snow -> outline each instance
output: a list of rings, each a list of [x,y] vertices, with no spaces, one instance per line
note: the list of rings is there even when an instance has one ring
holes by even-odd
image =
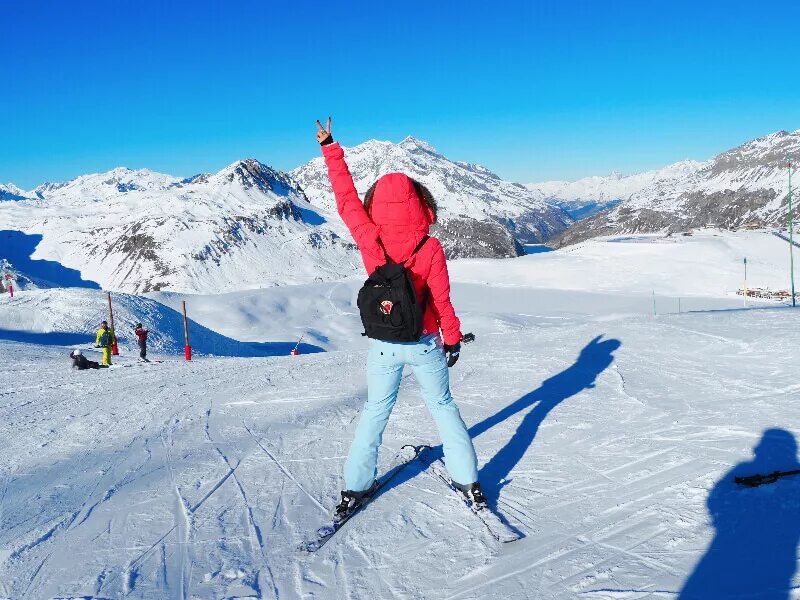
[[[656,182],[670,182],[687,176],[704,167],[705,163],[692,160],[684,160],[659,169],[629,175],[625,175],[615,172],[607,176],[591,176],[572,181],[549,181],[526,184],[529,189],[541,192],[548,200],[570,203],[578,203],[599,202],[613,200],[624,200],[652,185]]]
[[[748,260],[748,287],[768,287],[774,289],[786,289],[789,285],[789,255],[787,242],[768,231],[750,231],[734,232],[713,229],[697,230],[691,236],[654,234],[600,237],[555,251],[521,257],[510,262],[500,270],[491,261],[465,260],[452,263],[449,270],[456,281],[488,284],[493,286],[518,284],[526,287],[566,289],[623,294],[632,297],[655,292],[657,296],[722,298],[734,295],[744,282],[744,257]]]
[[[357,190],[362,195],[384,174],[401,171],[425,185],[436,199],[438,213],[442,220],[458,217],[480,220],[511,221],[520,220],[518,238],[523,233],[538,235],[540,240],[567,227],[572,221],[563,211],[544,200],[543,195],[520,184],[503,180],[483,166],[451,160],[440,154],[429,143],[409,137],[396,144],[388,141],[371,140],[343,150]],[[306,164],[291,171],[291,175],[298,181],[314,205],[329,212],[335,212],[335,201],[323,157],[316,157]],[[523,226],[526,219],[531,224]]]
[[[800,342],[800,313],[772,302],[744,311],[735,295],[742,255],[747,255],[751,284],[785,286],[786,244],[768,232],[706,232],[689,237],[637,236],[596,240],[558,251],[499,261],[464,260],[452,263],[453,297],[465,328],[478,336],[451,371],[452,390],[475,441],[486,495],[523,538],[503,546],[438,482],[411,467],[315,555],[299,554],[297,545],[323,523],[337,500],[343,464],[365,395],[365,349],[353,303],[358,278],[215,295],[153,294],[149,298],[119,293],[115,315],[125,327],[145,311],[153,320],[186,299],[195,328],[205,325],[229,342],[286,341],[308,328],[327,353],[180,359],[181,336],[168,326],[153,354],[165,362],[141,365],[127,340],[112,370],[70,371],[67,345],[0,340],[0,440],[0,598],[393,598],[426,599],[490,598],[677,598],[687,581],[709,586],[702,598],[800,597],[800,577],[796,576],[800,480],[790,478],[756,489],[737,488],[729,475],[793,467],[796,449],[763,432],[777,427],[797,437],[800,414],[795,350]],[[0,301],[0,330],[19,332],[89,332],[102,311],[103,293],[92,289],[38,289]],[[381,451],[383,465],[402,444],[439,443],[412,376],[406,376]],[[695,312],[651,311],[652,290],[660,301],[689,298]]]
[[[216,174],[188,181],[147,170],[132,170],[121,167],[105,173],[85,175],[63,184],[45,184],[34,190],[37,199],[0,203],[4,230],[36,237],[39,241],[31,258],[56,262],[68,269],[79,269],[84,278],[107,289],[131,292],[166,290],[186,292],[211,292],[337,279],[353,273],[360,261],[351,244],[342,241],[346,231],[340,221],[313,207],[288,176],[254,160],[238,161]]]

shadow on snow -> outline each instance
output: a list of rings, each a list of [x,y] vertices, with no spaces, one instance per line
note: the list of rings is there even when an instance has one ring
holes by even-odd
[[[88,334],[65,332],[40,332],[9,330],[0,328],[0,340],[11,341],[48,346],[78,346],[86,343],[88,338]]]
[[[100,289],[99,285],[95,282],[82,279],[81,273],[77,270],[65,267],[56,261],[34,259],[30,258],[44,236],[37,234],[26,234],[20,231],[12,230],[0,230],[0,258],[5,258],[21,273],[27,276],[36,284],[42,287],[74,287]]]
[[[539,387],[518,399],[495,414],[469,428],[470,438],[475,438],[520,412],[533,407],[525,416],[510,440],[484,465],[479,474],[479,480],[486,496],[496,501],[501,488],[508,483],[507,477],[527,451],[536,436],[539,427],[551,410],[560,403],[584,390],[593,388],[596,379],[614,360],[613,353],[622,345],[618,339],[603,340],[601,336],[597,336],[582,349],[574,364],[563,371],[544,381]],[[381,490],[381,494],[416,476],[420,469],[407,469],[408,473],[402,473]],[[434,447],[434,456],[442,457],[442,444]]]
[[[143,322],[152,333],[148,345],[151,354],[172,354],[183,355],[184,341],[183,316],[178,311],[151,299],[121,293],[116,295],[117,303],[126,310],[116,312],[115,326],[121,352],[126,355],[133,351],[125,348],[136,348],[136,340],[133,332],[135,323]],[[288,355],[296,345],[296,341],[243,342],[223,335],[189,319],[190,344],[195,355],[211,355],[223,357],[264,357]],[[21,330],[0,329],[0,340],[55,346],[94,346],[96,331],[83,333],[63,331],[46,333]],[[298,348],[301,354],[324,352],[323,348],[313,344],[301,343]],[[105,316],[105,312],[97,315],[97,326]]]
[[[716,531],[713,540],[687,580],[679,596],[680,600],[746,599],[773,600],[788,600],[797,563],[797,547],[800,540],[800,481],[797,477],[781,479],[774,483],[755,488],[741,487],[734,482],[734,477],[770,473],[776,470],[791,470],[800,469],[797,457],[797,442],[792,434],[782,429],[770,429],[765,431],[759,444],[754,448],[754,459],[737,465],[716,483],[707,500],[709,515]]]
[[[479,474],[479,479],[487,497],[496,499],[502,487],[508,483],[507,477],[532,444],[540,426],[551,410],[560,403],[584,390],[595,387],[595,380],[614,360],[613,353],[622,345],[618,339],[602,340],[602,336],[597,336],[582,349],[575,363],[563,371],[544,381],[538,388],[523,396],[494,415],[473,426],[469,430],[470,436],[474,439],[489,429],[518,413],[535,405],[525,416],[510,440],[484,465]]]

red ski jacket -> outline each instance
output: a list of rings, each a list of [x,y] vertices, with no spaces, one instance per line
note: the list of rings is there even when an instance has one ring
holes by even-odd
[[[418,197],[409,177],[401,173],[393,173],[382,176],[377,183],[368,213],[358,195],[340,145],[336,142],[321,146],[335,196],[338,211],[358,246],[368,275],[386,262],[384,252],[378,242],[379,237],[389,256],[394,262],[403,262],[410,273],[418,298],[423,298],[427,287],[428,293],[423,322],[423,336],[441,331],[445,344],[454,345],[461,340],[460,322],[456,315],[450,299],[450,284],[444,252],[438,239],[431,237],[414,256],[409,258],[415,247],[429,231],[434,216]]]
[[[146,341],[149,332],[145,329],[141,328],[136,328],[134,332],[136,336],[138,339],[139,343]]]

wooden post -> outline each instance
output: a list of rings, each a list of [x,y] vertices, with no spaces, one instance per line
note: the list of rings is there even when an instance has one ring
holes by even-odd
[[[182,303],[183,319],[184,324],[185,344],[185,359],[189,362],[191,359],[191,348],[189,340],[188,326],[188,322],[186,310],[186,304],[185,299]]]
[[[113,311],[111,297],[111,293],[107,292],[109,311],[110,326],[112,333],[112,342],[111,353],[115,356],[119,355],[115,330],[114,325]]]

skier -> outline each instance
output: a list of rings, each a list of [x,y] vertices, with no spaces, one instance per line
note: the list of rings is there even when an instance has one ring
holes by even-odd
[[[100,329],[97,331],[95,347],[99,347],[102,348],[102,354],[101,365],[111,366],[111,355],[114,338],[114,331],[108,327],[107,321],[102,320]]]
[[[436,221],[436,201],[423,185],[402,173],[390,173],[379,178],[366,193],[362,205],[345,161],[343,149],[330,135],[331,118],[325,127],[317,120],[317,140],[320,144],[336,199],[338,211],[359,247],[368,274],[390,261],[403,264],[410,275],[417,298],[423,299],[422,335],[417,341],[398,342],[370,339],[367,363],[368,395],[345,466],[345,490],[341,492],[341,503],[335,508],[334,521],[343,520],[367,498],[376,486],[378,447],[397,397],[404,367],[411,366],[442,439],[447,469],[459,489],[477,510],[487,505],[478,482],[476,453],[464,422],[450,392],[448,368],[458,361],[462,336],[460,324],[450,300],[450,285],[444,252],[438,239],[428,236],[430,225]],[[388,303],[386,315],[393,309]]]
[[[137,323],[136,327],[134,332],[137,338],[140,351],[140,358],[145,361],[149,362],[146,356],[147,351],[146,344],[147,338],[149,331],[143,328],[142,323]]]
[[[97,362],[88,360],[83,354],[81,350],[76,348],[69,354],[73,361],[73,368],[77,368],[80,370],[92,369],[107,368],[107,365],[101,365]]]

